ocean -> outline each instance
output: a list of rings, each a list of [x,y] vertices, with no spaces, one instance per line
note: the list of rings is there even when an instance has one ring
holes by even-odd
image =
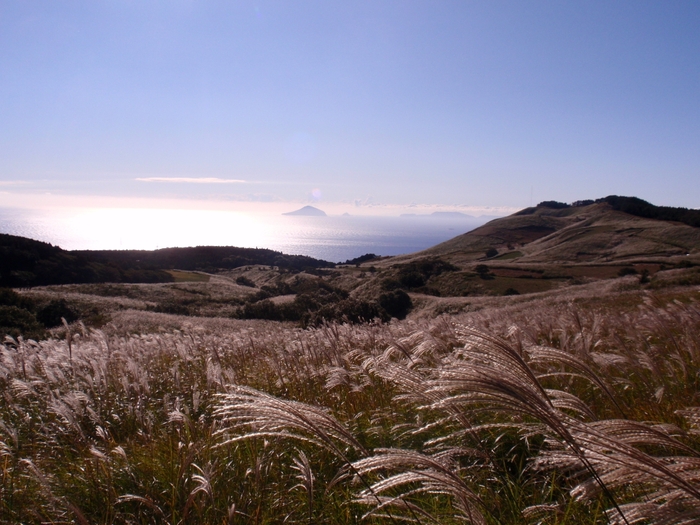
[[[455,215],[441,216],[426,215],[393,217],[343,216],[311,217],[302,216],[256,215],[226,211],[116,208],[67,210],[63,209],[31,210],[27,209],[0,208],[0,232],[44,241],[68,250],[143,249],[147,250],[170,247],[207,246],[229,246],[267,248],[290,254],[298,254],[335,262],[341,262],[369,253],[388,256],[416,252],[430,247],[471,230],[485,222],[488,218]]]

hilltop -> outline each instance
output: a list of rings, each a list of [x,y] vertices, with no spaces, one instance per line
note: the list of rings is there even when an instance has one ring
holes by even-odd
[[[434,255],[462,261],[480,260],[489,249],[498,250],[497,260],[508,260],[529,263],[565,264],[599,262],[628,262],[638,259],[681,256],[697,251],[700,247],[700,211],[653,206],[639,199],[624,197],[608,197],[597,201],[583,201],[569,205],[549,201],[532,208],[527,208],[510,216],[494,220],[472,231],[447,241],[416,255]],[[677,220],[664,220],[663,217],[672,217]]]

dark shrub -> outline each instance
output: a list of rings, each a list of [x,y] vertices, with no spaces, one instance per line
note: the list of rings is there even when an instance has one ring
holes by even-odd
[[[39,310],[36,315],[37,320],[43,324],[46,328],[52,328],[62,324],[62,317],[69,323],[77,320],[79,316],[67,303],[64,298],[58,300],[53,300],[48,304]]]
[[[378,258],[378,256],[372,253],[367,253],[367,254],[351,259],[347,260],[343,263],[339,264],[350,265],[358,265],[365,262]]]
[[[262,300],[268,299],[278,294],[269,292],[266,285],[257,292],[246,298],[246,302],[251,303],[255,303]]]
[[[475,271],[479,276],[482,279],[489,279],[493,278],[493,277],[488,266],[484,264],[480,264],[475,267]]]
[[[642,284],[646,284],[650,282],[650,274],[648,269],[643,269],[641,274],[639,278],[639,283]]]
[[[30,310],[35,306],[33,301],[19,294],[13,290],[9,288],[0,288],[0,305],[12,306],[16,306],[22,308]]]
[[[382,289],[386,291],[390,291],[394,290],[399,289],[403,286],[402,285],[398,280],[394,279],[384,279],[381,284]]]
[[[250,279],[244,276],[240,276],[236,279],[236,283],[242,286],[252,287],[255,288],[256,284]]]
[[[26,338],[37,339],[43,338],[45,334],[43,326],[38,322],[34,313],[36,306],[32,300],[17,293],[13,290],[8,288],[0,288],[0,342],[6,334],[16,338],[21,335]]]
[[[487,258],[491,258],[497,256],[499,252],[498,251],[498,250],[492,247],[487,250],[486,249],[485,255]]]
[[[306,324],[311,313],[314,312],[320,308],[319,301],[313,295],[307,294],[298,294],[293,301],[278,306],[279,314],[281,319],[291,321],[302,321],[302,324]]]
[[[375,302],[360,301],[353,298],[348,298],[337,303],[325,305],[316,312],[310,315],[308,324],[315,326],[325,322],[333,321],[344,322],[355,324],[366,323],[378,318],[384,321],[390,320],[388,316]]]
[[[425,281],[424,276],[417,272],[410,272],[406,273],[401,273],[399,280],[402,285],[408,288],[417,288],[425,285]]]
[[[176,315],[184,315],[186,316],[195,315],[193,309],[184,302],[180,302],[170,300],[159,303],[154,306],[149,306],[147,309],[155,312]]]
[[[554,209],[561,209],[570,208],[569,204],[564,203],[556,201],[543,201],[538,204],[537,207],[542,207]]]
[[[379,305],[392,317],[399,319],[404,319],[413,306],[410,296],[404,290],[396,290],[392,292],[383,294],[379,298]]]
[[[637,270],[632,267],[622,267],[618,272],[618,276],[622,277],[630,275],[634,275],[638,273]]]
[[[4,338],[5,334],[16,338],[21,335],[26,338],[37,339],[43,338],[45,333],[44,328],[37,320],[35,316],[28,310],[15,306],[0,305],[0,338]]]
[[[504,291],[503,295],[506,296],[519,295],[520,293],[517,289],[510,287]]]
[[[433,296],[437,297],[441,297],[441,293],[439,289],[429,286],[424,286],[414,290],[415,292]]]
[[[255,303],[247,303],[241,311],[241,317],[247,319],[257,319],[278,320],[282,320],[282,313],[275,303],[268,299],[263,300]]]

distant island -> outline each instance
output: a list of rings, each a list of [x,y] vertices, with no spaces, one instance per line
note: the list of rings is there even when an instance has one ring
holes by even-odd
[[[281,215],[298,216],[327,216],[325,212],[319,209],[312,206],[304,206],[303,208],[290,212],[284,213]]]
[[[451,211],[436,211],[430,215],[434,217],[445,218],[473,218],[473,216],[465,214],[461,212]]]
[[[438,211],[428,214],[405,213],[400,215],[402,217],[425,217],[448,218],[474,218],[473,216],[465,214],[461,212],[453,211]]]

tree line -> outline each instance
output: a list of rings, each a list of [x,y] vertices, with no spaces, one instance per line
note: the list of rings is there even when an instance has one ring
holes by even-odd
[[[152,251],[137,250],[68,251],[47,243],[13,235],[0,234],[0,286],[16,288],[60,284],[102,283],[106,282],[123,283],[148,283],[169,282],[174,279],[166,270],[174,269],[209,272],[249,265],[266,265],[297,271],[335,266],[330,262],[299,255],[287,255],[273,250],[230,247],[215,247],[169,248]]]
[[[557,209],[563,209],[573,207],[579,207],[602,203],[608,203],[614,210],[623,212],[635,216],[659,220],[680,222],[695,227],[700,227],[700,210],[677,207],[657,206],[636,197],[629,197],[613,195],[594,200],[584,200],[576,201],[570,204],[556,201],[543,201],[536,206]]]

